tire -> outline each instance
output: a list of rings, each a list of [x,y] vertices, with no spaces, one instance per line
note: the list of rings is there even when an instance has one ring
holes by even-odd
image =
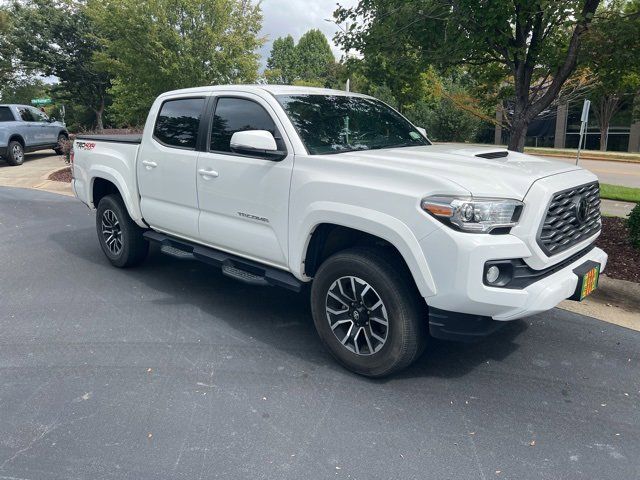
[[[96,227],[100,245],[105,255],[113,266],[121,268],[131,267],[141,263],[147,257],[149,245],[143,236],[144,230],[137,225],[130,217],[120,196],[116,194],[104,196],[99,202],[96,214]]]
[[[20,142],[14,140],[10,142],[7,148],[6,159],[7,163],[12,166],[18,166],[23,164],[24,158],[24,148]]]
[[[54,147],[54,150],[57,155],[61,155],[65,152],[64,151],[62,147],[62,142],[68,141],[68,137],[64,133],[60,133],[57,140],[56,147]]]
[[[427,336],[427,325],[426,306],[404,264],[383,249],[354,248],[339,252],[328,258],[320,267],[312,283],[311,296],[311,306],[315,327],[322,341],[336,360],[351,371],[369,377],[384,377],[409,366],[423,351]],[[352,288],[354,284],[356,291],[354,295]],[[382,305],[376,307],[379,299]]]

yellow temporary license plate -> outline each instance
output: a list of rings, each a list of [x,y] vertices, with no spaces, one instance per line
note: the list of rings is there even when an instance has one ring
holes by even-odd
[[[574,272],[578,277],[579,281],[575,292],[571,299],[581,301],[597,289],[598,285],[600,270],[600,264],[595,262],[589,261],[574,270]]]

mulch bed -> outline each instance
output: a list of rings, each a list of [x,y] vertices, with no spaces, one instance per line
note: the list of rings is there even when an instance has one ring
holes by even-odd
[[[65,168],[57,171],[53,173],[49,176],[49,180],[70,183],[72,179],[71,168],[72,167],[67,167]]]
[[[630,242],[628,229],[625,223],[625,219],[613,217],[603,217],[602,220],[603,225],[602,232],[596,243],[598,247],[602,248],[609,256],[605,271],[606,275],[612,278],[620,279],[640,283],[640,249],[634,248]]]

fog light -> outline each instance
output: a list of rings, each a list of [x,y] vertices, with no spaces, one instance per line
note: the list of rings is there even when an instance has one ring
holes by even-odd
[[[500,275],[500,270],[496,265],[489,267],[486,272],[486,279],[487,283],[491,284],[495,283],[498,279]]]

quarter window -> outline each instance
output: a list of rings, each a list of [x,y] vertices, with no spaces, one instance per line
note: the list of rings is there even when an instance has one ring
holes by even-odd
[[[205,100],[202,98],[190,98],[186,99],[171,100],[164,102],[158,115],[154,131],[154,137],[162,143],[170,146],[191,149],[195,149],[200,121]]]
[[[14,117],[9,107],[0,107],[0,122],[7,122],[14,121]]]
[[[231,138],[234,133],[239,131],[254,130],[266,130],[272,133],[276,139],[279,148],[282,149],[276,127],[271,117],[262,106],[253,101],[240,98],[220,98],[217,102],[211,130],[210,151],[231,152],[230,145]]]

